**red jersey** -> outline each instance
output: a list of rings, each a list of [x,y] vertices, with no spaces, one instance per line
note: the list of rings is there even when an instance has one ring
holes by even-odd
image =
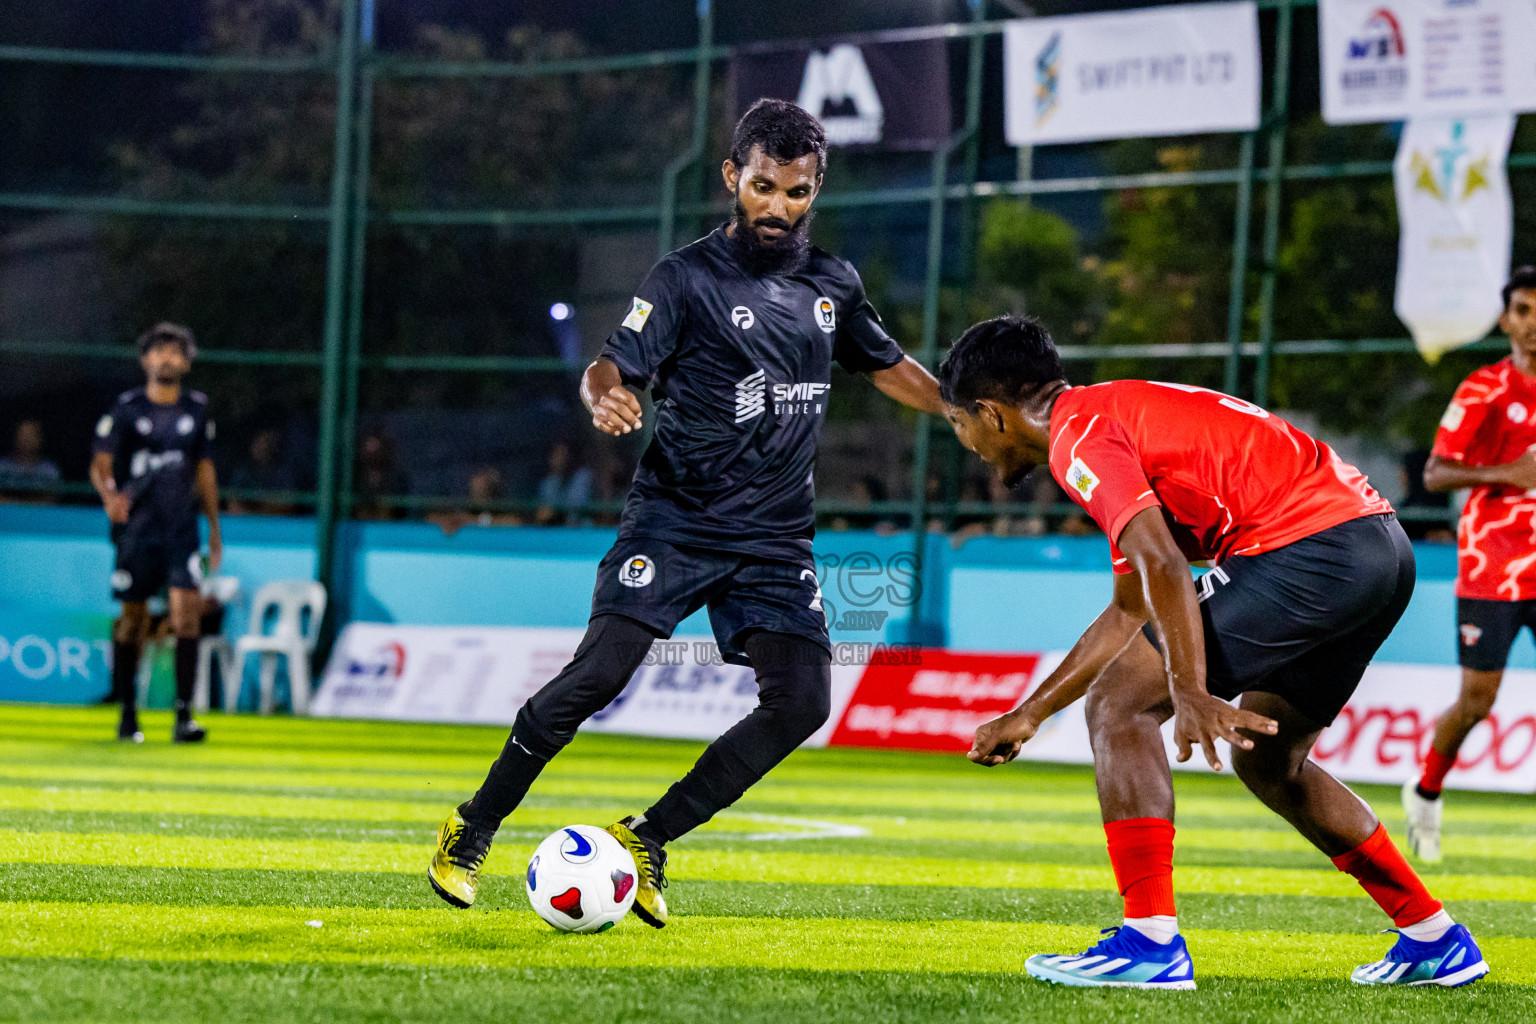
[[[1146,508],[1159,506],[1175,540],[1189,560],[1219,563],[1234,555],[1251,555],[1272,550],[1356,518],[1393,511],[1357,468],[1341,461],[1332,449],[1258,406],[1206,389],[1177,384],[1128,380],[1066,390],[1058,399],[1051,414],[1049,460],[1053,476],[1108,534],[1115,572],[1132,572],[1116,541],[1131,518]]]
[[[1458,577],[1455,591],[1458,597],[1489,600],[1516,601],[1536,599],[1536,494],[1509,487],[1486,485],[1472,489],[1458,525]],[[1536,380],[1516,370],[1510,357],[1471,373],[1458,388],[1441,421],[1432,452],[1438,457],[1473,466],[1489,466],[1511,462],[1536,445]]]

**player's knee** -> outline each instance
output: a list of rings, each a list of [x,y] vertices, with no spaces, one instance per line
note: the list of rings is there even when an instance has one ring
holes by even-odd
[[[140,605],[124,605],[121,613],[113,627],[113,640],[119,643],[140,643],[144,640],[149,620],[147,609]]]
[[[1490,715],[1498,693],[1499,685],[1497,681],[1491,683],[1479,681],[1464,687],[1459,703],[1459,709],[1463,719],[1472,724],[1482,721]]]
[[[575,734],[560,735],[549,729],[530,710],[529,706],[525,703],[516,716],[512,734],[516,743],[530,754],[547,762],[557,755],[571,740]]]

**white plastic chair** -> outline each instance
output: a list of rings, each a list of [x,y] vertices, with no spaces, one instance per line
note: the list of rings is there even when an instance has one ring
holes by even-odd
[[[272,714],[278,658],[286,658],[290,685],[292,711],[297,715],[308,715],[310,692],[309,658],[315,648],[327,601],[326,590],[321,583],[304,580],[285,580],[265,584],[256,593],[252,602],[248,632],[236,641],[233,680],[240,680],[249,654],[259,654],[259,714]],[[230,707],[228,694],[232,690],[238,695],[238,684],[226,686],[226,708]],[[275,620],[269,633],[265,627],[269,613],[275,611]]]
[[[193,697],[193,710],[204,711],[210,707],[212,663],[216,660],[219,666],[225,712],[237,710],[241,679],[235,674],[235,647],[228,638],[222,635],[203,637],[199,643]],[[216,600],[227,609],[237,607],[243,597],[238,577],[221,575],[205,578],[200,589],[204,596]]]

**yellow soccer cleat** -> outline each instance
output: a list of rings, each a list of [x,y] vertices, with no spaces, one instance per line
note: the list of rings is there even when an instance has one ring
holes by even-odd
[[[439,828],[437,848],[429,865],[428,878],[433,888],[445,901],[458,908],[469,908],[476,898],[479,872],[494,836],[494,831],[467,820],[461,815],[461,808],[455,808]]]
[[[631,909],[646,924],[659,929],[666,925],[668,918],[667,906],[661,891],[668,885],[665,875],[666,851],[659,845],[637,836],[630,828],[635,819],[632,815],[607,827],[606,831],[620,842],[634,859],[639,877],[636,895]]]

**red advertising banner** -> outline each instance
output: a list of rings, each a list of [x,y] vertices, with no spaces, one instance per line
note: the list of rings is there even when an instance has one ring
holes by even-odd
[[[866,668],[830,740],[830,745],[897,748],[963,752],[969,749],[976,726],[1015,707],[1026,695],[1039,658],[1038,654],[964,654],[924,648],[919,663],[870,665]]]

